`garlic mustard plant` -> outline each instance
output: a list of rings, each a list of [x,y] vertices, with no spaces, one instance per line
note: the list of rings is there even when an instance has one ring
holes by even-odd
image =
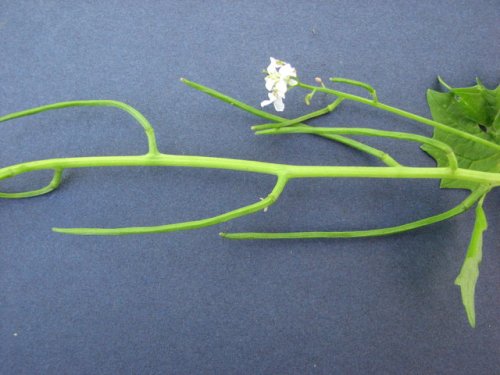
[[[475,207],[476,218],[465,260],[455,282],[460,288],[468,320],[472,327],[476,324],[474,297],[482,254],[482,239],[487,227],[487,220],[483,207],[487,193],[500,186],[500,86],[493,90],[488,89],[478,80],[475,86],[464,88],[453,88],[438,78],[446,92],[428,90],[427,98],[433,119],[427,118],[380,102],[375,89],[366,83],[344,78],[329,78],[332,85],[344,84],[364,88],[370,97],[356,95],[325,85],[321,78],[313,85],[300,81],[291,64],[272,58],[266,72],[265,85],[270,99],[262,102],[262,106],[273,104],[276,111],[283,111],[285,94],[291,86],[304,90],[307,104],[317,92],[334,98],[332,103],[323,108],[293,119],[289,119],[258,109],[213,89],[185,79],[181,79],[186,85],[266,120],[268,122],[250,127],[257,135],[312,134],[345,145],[375,158],[382,166],[360,166],[316,165],[302,166],[214,157],[163,154],[158,150],[154,128],[139,111],[125,103],[111,100],[85,100],[54,103],[1,116],[0,122],[36,114],[41,112],[79,106],[114,107],[124,111],[134,118],[143,129],[148,143],[148,151],[145,155],[73,157],[31,161],[0,168],[0,181],[38,170],[53,171],[53,177],[49,184],[39,189],[19,192],[0,192],[0,198],[11,199],[27,198],[50,193],[62,183],[64,170],[74,168],[133,166],[212,168],[257,173],[276,176],[275,186],[269,194],[252,204],[211,217],[198,220],[152,226],[135,226],[115,228],[52,228],[56,232],[75,235],[122,235],[160,233],[196,229],[219,224],[233,219],[265,210],[277,201],[290,180],[317,178],[372,178],[415,179],[438,179],[442,188],[466,189],[471,193],[452,209],[425,218],[391,227],[345,231],[323,231],[219,233],[225,239],[272,239],[343,238],[381,236],[408,231],[452,218]],[[334,112],[339,105],[350,102],[357,102],[434,128],[433,138],[409,132],[354,127],[315,127],[305,124],[308,120]],[[407,166],[400,163],[389,153],[352,138],[356,136],[389,138],[416,143],[436,161],[436,167]]]

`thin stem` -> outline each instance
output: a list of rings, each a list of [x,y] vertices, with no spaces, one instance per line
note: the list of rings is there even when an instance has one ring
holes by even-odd
[[[286,127],[299,124],[307,120],[321,116],[329,113],[333,111],[344,99],[338,97],[336,100],[326,107],[302,116],[295,118],[296,119],[285,120],[278,123],[264,124],[252,126],[251,129],[255,131],[259,130],[280,128],[282,127]]]
[[[139,111],[125,103],[112,100],[81,100],[79,101],[71,101],[61,102],[37,107],[13,113],[0,117],[0,122],[3,122],[14,119],[32,115],[46,111],[60,109],[70,107],[92,106],[101,107],[114,107],[123,110],[132,116],[144,129],[148,142],[148,155],[155,155],[159,153],[157,146],[154,130],[149,122]]]
[[[377,108],[393,113],[398,115],[433,127],[475,142],[480,143],[496,150],[500,150],[500,146],[487,140],[435,121],[382,103],[377,101],[371,100],[355,95],[332,89],[314,86],[299,82],[298,81],[298,86],[308,90],[315,90],[346,99],[358,102]]]
[[[474,190],[466,199],[456,206],[449,210],[439,214],[401,225],[390,227],[367,230],[349,231],[337,231],[291,232],[278,233],[276,232],[255,232],[233,233],[220,233],[221,236],[228,239],[242,240],[247,239],[295,239],[299,238],[303,239],[320,238],[348,238],[381,236],[399,233],[430,225],[438,222],[443,221],[458,215],[466,211],[472,207],[474,203],[480,199],[490,188],[483,185]]]
[[[448,160],[449,167],[454,170],[458,168],[458,163],[455,155],[451,147],[444,143],[435,139],[411,133],[388,131],[366,128],[333,128],[311,127],[302,127],[296,126],[286,128],[272,129],[257,131],[256,135],[271,135],[278,134],[301,133],[324,134],[346,134],[381,137],[406,140],[429,145],[438,149],[443,152]]]
[[[372,97],[374,102],[378,102],[378,99],[376,91],[372,86],[368,84],[363,82],[345,78],[338,77],[334,77],[329,79],[331,82],[336,83],[342,83],[360,87],[368,91]],[[323,87],[325,87],[324,84]]]
[[[282,117],[260,110],[219,92],[215,90],[183,78],[180,80],[187,85],[220,100],[259,117],[273,121],[280,122],[288,120]],[[399,166],[401,165],[388,154],[376,148],[366,145],[363,143],[349,138],[338,135],[317,135],[337,142],[338,142],[371,155],[379,159],[385,164],[389,166]],[[297,125],[309,126],[305,124],[299,124]]]
[[[192,221],[169,224],[157,226],[143,227],[102,228],[53,228],[53,231],[61,233],[77,235],[120,235],[141,234],[160,233],[185,230],[191,230],[216,225],[233,219],[251,214],[262,210],[276,202],[286,185],[287,181],[286,175],[283,174],[278,177],[275,187],[269,195],[258,202],[223,214],[204,219]]]
[[[62,174],[63,170],[59,168],[54,170],[54,174],[52,179],[48,185],[40,189],[30,191],[13,193],[6,193],[0,192],[0,198],[13,199],[25,198],[37,196],[45,194],[50,192],[56,189],[60,185],[62,178]]]
[[[373,156],[377,158],[387,166],[392,167],[403,166],[398,162],[388,153],[376,148],[350,138],[339,135],[329,134],[316,134],[322,137],[345,145],[357,150]],[[309,127],[311,126],[305,124],[300,126],[305,126]]]
[[[440,84],[450,91],[451,91],[454,89],[451,87],[438,75],[438,80]]]

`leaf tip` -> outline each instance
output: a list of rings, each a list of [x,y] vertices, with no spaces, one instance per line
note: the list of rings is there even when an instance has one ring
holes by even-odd
[[[474,293],[474,289],[475,285],[470,285],[464,277],[462,273],[455,279],[455,285],[459,286],[461,290],[462,300],[463,305],[467,316],[468,321],[471,327],[474,328],[476,324],[475,314]]]

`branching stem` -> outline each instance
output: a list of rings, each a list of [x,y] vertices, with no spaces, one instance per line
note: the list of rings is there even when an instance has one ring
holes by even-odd
[[[61,102],[37,107],[13,113],[0,117],[0,122],[3,122],[14,119],[29,116],[43,112],[71,107],[93,106],[98,107],[112,107],[120,109],[132,116],[144,129],[148,142],[148,154],[153,155],[157,154],[158,152],[157,144],[153,127],[145,117],[136,109],[125,103],[113,100],[80,100],[78,101],[71,101]]]
[[[183,78],[180,80],[187,85],[197,90],[207,94],[220,100],[254,115],[259,117],[279,123],[284,122],[289,120],[274,114],[257,109],[247,104],[237,100],[218,91]],[[383,151],[352,139],[338,135],[328,134],[322,134],[321,137],[338,142],[360,151],[371,155],[379,159],[385,164],[389,166],[397,166],[401,165],[387,153]],[[313,112],[316,115],[309,118],[311,118],[323,115],[329,113],[334,109],[330,110],[326,108]],[[309,126],[302,123],[296,123],[296,125],[305,126]],[[332,106],[336,101],[329,105]]]
[[[455,155],[451,147],[444,143],[435,139],[411,133],[388,131],[380,130],[369,128],[349,128],[337,127],[333,128],[311,127],[306,127],[294,126],[294,127],[270,129],[257,131],[255,134],[260,135],[268,135],[283,134],[298,133],[321,134],[347,134],[398,139],[411,141],[429,145],[443,152],[448,160],[448,166],[454,170],[458,168],[458,163]]]
[[[448,211],[422,219],[408,223],[396,226],[368,230],[346,231],[319,231],[297,232],[287,232],[283,233],[273,232],[255,232],[233,233],[220,233],[221,236],[228,239],[242,240],[247,239],[276,239],[319,238],[350,238],[367,237],[382,236],[404,232],[429,225],[452,218],[470,209],[490,188],[486,186],[480,186],[474,191],[462,202]]]
[[[436,127],[449,130],[447,126],[395,108],[379,103],[375,91],[369,86],[353,81],[346,82],[338,79],[334,82],[342,82],[363,87],[371,93],[374,100],[370,100],[323,87],[315,87],[299,83],[301,87],[329,93],[339,96],[334,102],[325,108],[295,119],[290,120],[256,109],[216,91],[186,80],[182,80],[188,85],[244,110],[277,123],[256,127],[259,134],[310,133],[343,143],[349,146],[375,156],[384,162],[389,167],[337,166],[302,166],[223,158],[163,154],[158,151],[153,127],[141,113],[127,104],[109,100],[93,100],[62,102],[35,108],[0,117],[0,122],[31,115],[45,111],[69,107],[84,106],[109,106],[119,108],[134,117],[143,128],[148,140],[148,153],[144,155],[120,156],[98,156],[48,159],[22,163],[6,167],[0,169],[0,180],[10,178],[33,171],[46,170],[55,171],[52,180],[46,187],[33,191],[14,193],[0,193],[0,198],[25,198],[48,193],[60,185],[63,169],[74,168],[150,166],[151,167],[186,167],[223,169],[272,175],[277,176],[277,182],[272,192],[265,198],[258,202],[223,214],[200,220],[149,227],[101,228],[53,228],[57,232],[85,235],[116,235],[166,232],[201,228],[217,224],[262,210],[275,202],[282,192],[289,180],[295,178],[401,178],[424,179],[451,179],[475,182],[481,185],[481,189],[490,189],[500,185],[500,174],[459,168],[453,151],[446,145],[438,141],[416,134],[357,128],[314,128],[302,123],[304,121],[331,112],[345,99],[353,100],[377,107]],[[449,162],[449,168],[423,168],[402,166],[384,152],[339,134],[349,134],[386,137],[409,140],[432,145],[445,153]],[[287,237],[276,237],[284,234],[249,234],[255,238],[304,238],[321,236],[334,237],[381,235],[415,228],[448,218],[466,210],[476,199],[477,192],[473,192],[469,198],[454,209],[433,217],[396,227],[367,231],[345,232],[324,232],[330,234],[322,236],[320,232],[300,232],[287,234]],[[472,140],[477,141],[477,137],[464,133]],[[234,238],[248,235],[234,234]]]
[[[298,86],[308,90],[314,90],[336,96],[339,98],[350,100],[371,106],[418,122],[456,135],[465,139],[479,143],[494,149],[500,152],[500,146],[487,140],[457,129],[427,118],[384,104],[376,100],[371,100],[355,95],[332,89],[324,87],[318,87],[299,82]]]

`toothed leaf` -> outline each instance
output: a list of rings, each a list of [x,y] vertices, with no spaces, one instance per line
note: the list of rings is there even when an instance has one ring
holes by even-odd
[[[439,122],[482,138],[496,144],[500,145],[500,86],[493,90],[486,89],[478,79],[477,85],[466,88],[452,88],[442,82],[451,91],[444,93],[428,89],[427,98],[433,119]],[[492,148],[435,128],[433,138],[448,144],[456,154],[458,162],[460,168],[491,172],[500,172],[500,152]],[[445,179],[441,181],[441,188],[463,188],[472,190],[477,187],[477,183],[471,182]],[[431,146],[423,145],[422,148],[436,160],[439,167],[447,167],[447,158],[440,152]]]

